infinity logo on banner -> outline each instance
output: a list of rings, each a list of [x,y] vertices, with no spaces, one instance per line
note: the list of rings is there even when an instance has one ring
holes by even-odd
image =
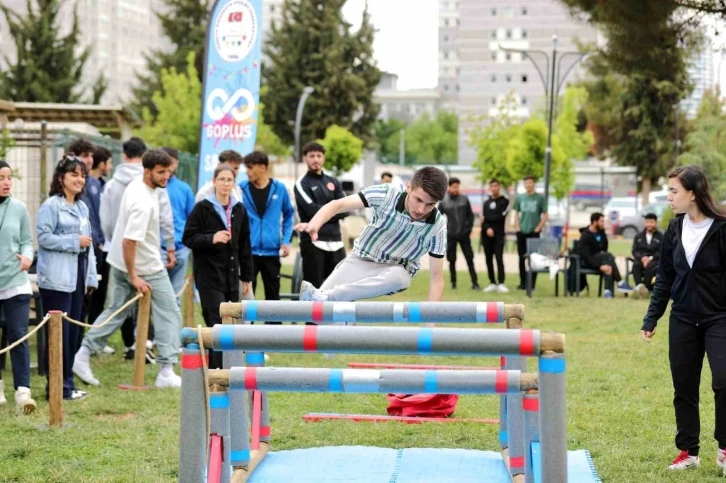
[[[254,150],[257,128],[260,82],[262,6],[262,0],[217,0],[212,9],[206,38],[204,82],[200,136],[200,159],[198,175],[198,188],[209,182],[218,163],[219,152],[233,149],[243,156]]]

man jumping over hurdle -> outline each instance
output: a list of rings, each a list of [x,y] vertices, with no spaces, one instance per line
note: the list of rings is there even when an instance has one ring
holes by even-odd
[[[430,276],[428,301],[440,301],[444,290],[443,261],[447,249],[446,232],[446,221],[436,207],[437,203],[443,199],[447,191],[447,176],[440,170],[433,167],[425,167],[417,170],[404,192],[389,184],[376,185],[364,189],[358,193],[331,202],[323,206],[308,223],[301,223],[295,226],[296,231],[309,233],[314,242],[317,238],[317,230],[335,215],[367,207],[372,208],[374,212],[372,219],[355,242],[352,253],[341,262],[318,289],[306,281],[302,281],[300,301],[353,301],[397,293],[408,288],[413,277],[420,267],[420,258],[428,251]]]

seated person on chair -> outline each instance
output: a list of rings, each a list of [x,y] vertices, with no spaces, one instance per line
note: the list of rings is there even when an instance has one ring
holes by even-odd
[[[648,295],[649,291],[653,290],[657,270],[661,244],[663,234],[657,230],[657,216],[653,213],[647,213],[644,218],[645,229],[635,237],[633,242],[632,253],[634,259],[633,270],[634,281],[636,285],[634,295],[638,295],[644,297]]]
[[[581,231],[580,248],[582,255],[582,264],[584,268],[589,268],[601,272],[605,278],[605,290],[602,297],[609,299],[613,297],[614,282],[617,282],[619,290],[626,293],[632,291],[632,288],[628,286],[626,282],[622,281],[614,256],[608,252],[608,238],[604,231],[605,223],[605,216],[601,213],[593,213],[591,216],[591,224],[586,228]]]
[[[410,286],[411,280],[420,267],[420,258],[428,252],[429,256],[429,301],[440,301],[444,290],[443,259],[447,250],[447,234],[445,217],[436,209],[436,204],[443,199],[447,191],[447,178],[443,171],[433,167],[423,167],[415,173],[405,192],[389,184],[371,186],[356,194],[332,201],[323,206],[308,223],[301,223],[295,226],[296,230],[309,233],[312,240],[316,240],[318,231],[327,221],[337,214],[368,207],[374,210],[373,218],[356,240],[351,254],[340,263],[318,290],[307,281],[302,281],[300,301],[350,301],[373,298],[402,291]]]

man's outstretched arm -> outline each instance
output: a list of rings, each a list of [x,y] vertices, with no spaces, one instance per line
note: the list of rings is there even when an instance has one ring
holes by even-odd
[[[328,203],[318,210],[312,219],[307,223],[299,223],[294,227],[296,231],[309,233],[313,241],[317,241],[317,233],[319,229],[335,215],[352,211],[363,208],[365,206],[361,197],[359,194],[353,194],[341,199],[335,200]]]
[[[430,278],[428,296],[428,302],[438,302],[442,300],[445,283],[444,282],[444,259],[442,258],[430,256],[429,263],[429,274]]]

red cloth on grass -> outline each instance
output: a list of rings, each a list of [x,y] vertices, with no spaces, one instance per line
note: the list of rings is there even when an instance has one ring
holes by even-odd
[[[431,395],[427,394],[412,395],[400,394],[387,394],[389,405],[387,409],[388,414],[394,416],[417,417],[444,418],[451,416],[454,413],[459,396],[455,394],[450,395],[440,394]]]

